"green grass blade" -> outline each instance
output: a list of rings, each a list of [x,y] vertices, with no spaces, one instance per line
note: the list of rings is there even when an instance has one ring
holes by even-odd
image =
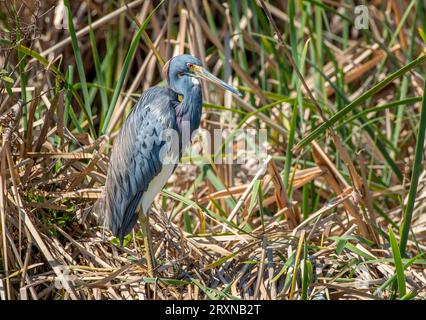
[[[294,140],[296,132],[298,110],[302,110],[303,99],[302,90],[302,82],[297,77],[296,81],[297,91],[297,102],[294,103],[292,110],[291,122],[288,135],[288,139],[286,153],[286,158],[284,166],[284,173],[283,177],[284,185],[289,191],[289,177],[291,165],[291,160],[293,157],[292,149],[294,144]],[[303,48],[302,55],[299,62],[298,60],[300,72],[303,74],[304,70],[303,66],[306,62],[306,58],[308,47],[309,41],[306,42]]]
[[[425,76],[423,94],[419,126],[416,145],[415,155],[408,198],[407,204],[404,211],[404,216],[403,221],[400,232],[401,236],[400,241],[400,251],[402,256],[405,256],[406,247],[411,226],[411,223],[415,200],[416,200],[419,177],[423,169],[423,157],[424,145],[426,126],[426,78]]]
[[[405,296],[406,292],[406,288],[405,279],[404,269],[401,257],[400,251],[397,240],[396,240],[392,227],[389,227],[389,239],[391,246],[396,270],[397,280],[399,295],[401,297]]]
[[[361,111],[346,119],[340,124],[336,127],[338,128],[341,126],[347,125],[360,117],[366,115],[370,113],[383,111],[384,110],[393,108],[398,107],[402,107],[411,104],[413,104],[422,100],[422,97],[418,97],[414,96],[416,97],[411,97],[403,99],[380,105],[365,109]]]
[[[101,99],[102,106],[101,110],[100,127],[102,127],[108,107],[108,101],[107,94],[105,86],[105,82],[98,51],[97,44],[94,32],[90,26],[89,33],[89,37],[92,49],[93,58],[94,62],[97,80],[100,86],[99,87]],[[91,15],[89,15],[89,25],[91,26],[92,23],[91,19]]]
[[[64,4],[67,9],[67,19],[69,31],[71,39],[71,42],[76,62],[77,69],[82,86],[82,90],[83,94],[85,112],[87,113],[87,120],[89,124],[89,128],[93,136],[96,137],[96,136],[93,124],[93,119],[91,110],[89,94],[86,80],[84,64],[82,59],[77,37],[75,28],[74,28],[72,12],[70,5],[69,0],[64,0]]]

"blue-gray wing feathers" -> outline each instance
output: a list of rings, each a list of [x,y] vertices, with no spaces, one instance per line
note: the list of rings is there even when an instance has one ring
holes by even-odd
[[[143,194],[147,189],[150,182],[160,173],[162,166],[159,152],[165,143],[161,138],[162,131],[166,129],[177,129],[176,121],[175,106],[178,102],[175,93],[165,88],[154,87],[146,90],[127,118],[114,143],[113,149],[111,154],[104,197],[95,205],[95,209],[99,215],[103,216],[105,225],[121,240],[130,232],[138,220],[136,211]]]

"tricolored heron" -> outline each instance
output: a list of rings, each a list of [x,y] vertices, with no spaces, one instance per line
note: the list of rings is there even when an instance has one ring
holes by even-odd
[[[167,77],[168,87],[154,87],[145,91],[126,119],[113,145],[106,181],[105,191],[103,197],[99,199],[95,207],[96,213],[104,217],[104,224],[122,243],[125,236],[132,231],[138,219],[143,235],[148,272],[152,277],[155,260],[148,223],[149,219],[148,215],[149,209],[155,197],[162,189],[175,169],[177,164],[170,161],[166,163],[163,159],[168,156],[179,160],[185,147],[182,141],[183,122],[189,123],[190,136],[199,127],[202,108],[202,93],[199,78],[213,82],[234,93],[240,95],[238,90],[219,79],[203,68],[200,60],[190,55],[180,55],[174,57],[167,62],[163,69],[163,74]],[[178,154],[169,154],[169,149],[163,152],[166,141],[161,137],[166,130],[174,130],[179,138],[179,147]]]

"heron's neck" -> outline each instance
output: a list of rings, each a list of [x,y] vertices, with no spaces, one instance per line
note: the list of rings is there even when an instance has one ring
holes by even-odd
[[[189,88],[183,95],[183,99],[180,104],[176,108],[176,113],[178,126],[181,131],[184,126],[189,126],[191,135],[199,127],[201,115],[202,105],[202,96],[201,87],[198,85],[194,85]]]

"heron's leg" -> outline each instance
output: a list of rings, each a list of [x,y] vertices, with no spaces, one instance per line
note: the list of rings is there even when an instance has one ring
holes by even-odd
[[[148,275],[152,277],[154,276],[154,272],[153,271],[155,267],[154,252],[152,244],[152,240],[151,235],[149,224],[149,216],[146,214],[142,212],[139,216],[139,220],[141,228],[141,230],[143,234],[145,255],[147,262]]]

